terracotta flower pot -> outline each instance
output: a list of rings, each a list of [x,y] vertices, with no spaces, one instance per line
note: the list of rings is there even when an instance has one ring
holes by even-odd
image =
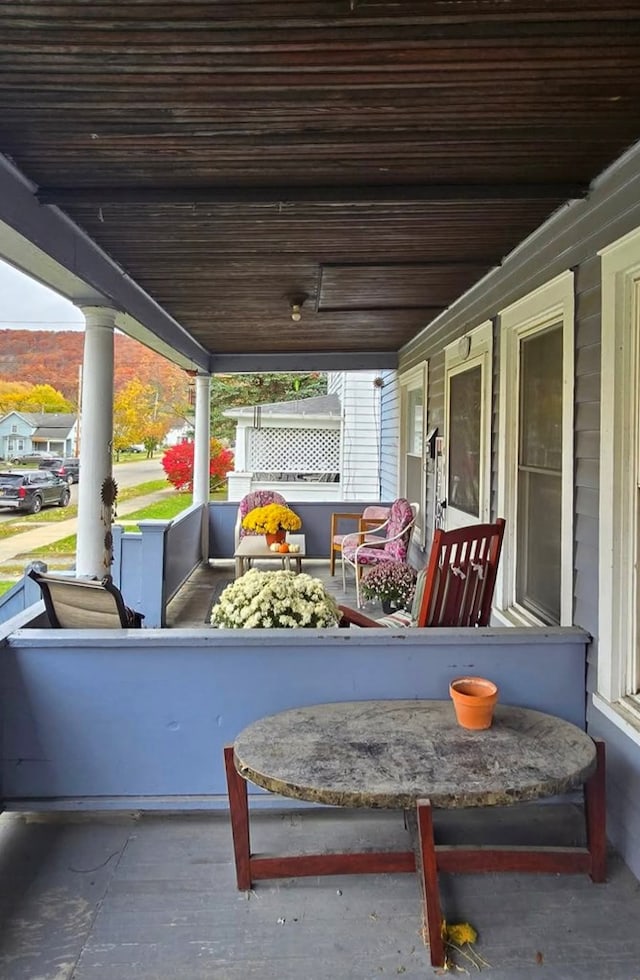
[[[286,539],[286,530],[283,528],[279,528],[274,534],[266,533],[265,535],[267,547],[269,547],[275,543],[283,543]]]
[[[450,684],[450,695],[453,701],[457,720],[461,727],[474,730],[481,730],[489,728],[492,723],[494,709],[498,698],[498,687],[492,682],[484,678],[468,676],[454,679]]]

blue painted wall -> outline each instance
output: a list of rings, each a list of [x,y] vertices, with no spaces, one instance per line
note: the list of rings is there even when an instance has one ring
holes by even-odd
[[[3,726],[2,784],[6,801],[28,809],[32,800],[81,799],[80,807],[100,807],[107,797],[125,806],[134,798],[149,807],[171,799],[206,798],[206,805],[224,804],[223,747],[254,719],[294,706],[331,701],[376,698],[447,698],[449,681],[459,674],[478,673],[497,681],[502,702],[545,710],[584,726],[585,633],[573,630],[448,630],[360,631],[221,631],[137,630],[125,633],[66,631],[61,645],[59,632],[23,629],[10,635],[0,653],[0,698]]]
[[[329,558],[331,513],[335,511],[359,511],[369,504],[380,503],[380,501],[338,501],[320,502],[310,501],[298,502],[287,498],[287,502],[300,517],[302,521],[301,533],[305,534],[306,555],[310,558]],[[209,558],[232,557],[234,550],[234,530],[238,506],[236,502],[217,502],[209,507]],[[393,498],[381,503],[389,503]]]

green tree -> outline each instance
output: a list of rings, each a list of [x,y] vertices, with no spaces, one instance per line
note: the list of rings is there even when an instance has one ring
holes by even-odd
[[[135,376],[115,394],[114,401],[113,444],[114,451],[118,453],[131,444],[144,443],[148,458],[152,457],[153,453],[162,442],[176,416],[172,406],[167,406],[161,400],[161,393],[156,385],[149,383],[145,384]]]
[[[216,438],[234,441],[236,425],[234,421],[224,417],[223,412],[230,408],[294,400],[327,394],[327,374],[320,372],[294,373],[236,374],[214,375],[211,380],[211,432]]]

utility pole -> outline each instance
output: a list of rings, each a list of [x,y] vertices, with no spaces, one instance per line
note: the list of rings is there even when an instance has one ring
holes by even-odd
[[[78,393],[77,402],[78,408],[76,424],[75,439],[75,456],[79,458],[80,444],[81,410],[82,408],[82,363],[80,363],[78,367]]]

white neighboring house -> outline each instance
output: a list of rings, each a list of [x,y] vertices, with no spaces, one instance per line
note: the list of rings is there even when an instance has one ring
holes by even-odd
[[[237,421],[235,469],[228,477],[228,500],[239,500],[247,493],[258,488],[280,490],[289,498],[327,500],[380,500],[380,390],[375,372],[336,372],[328,374],[328,395],[227,410],[224,415]]]
[[[186,442],[193,441],[194,437],[194,428],[193,424],[185,423],[182,426],[176,427],[169,430],[163,441],[164,446],[171,447]]]

